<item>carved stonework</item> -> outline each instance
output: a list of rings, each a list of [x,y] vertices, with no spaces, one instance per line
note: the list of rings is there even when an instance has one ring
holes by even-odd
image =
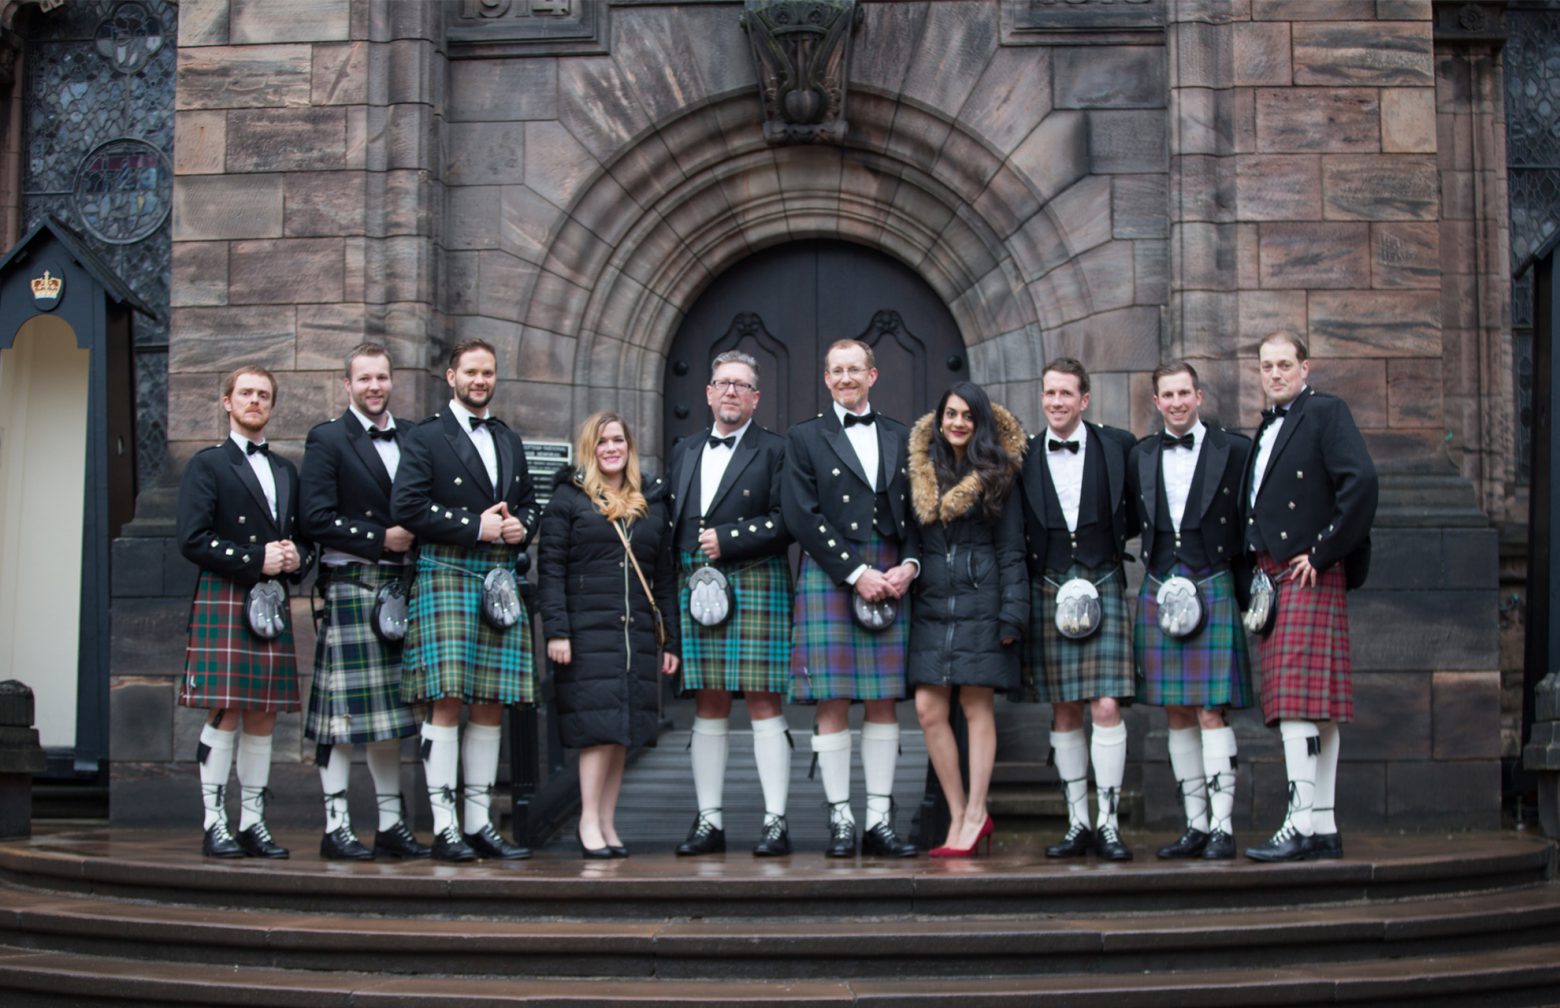
[[[607,52],[609,4],[602,0],[458,0],[447,5],[446,32],[452,58],[471,58],[603,53]]]
[[[852,33],[863,17],[855,0],[746,0],[741,23],[748,35],[756,67],[765,118],[764,137],[769,144],[840,142],[846,133],[845,103]]]
[[[1100,45],[1152,43],[1162,35],[1166,10],[1165,0],[1002,0],[1001,8],[1003,45]]]
[[[1499,44],[1505,41],[1507,35],[1506,18],[1506,3],[1501,0],[1434,0],[1435,38],[1437,42],[1494,43]]]

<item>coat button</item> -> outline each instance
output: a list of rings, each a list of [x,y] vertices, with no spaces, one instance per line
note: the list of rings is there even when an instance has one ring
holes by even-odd
[[[239,524],[243,524],[247,521],[246,516],[241,514],[238,518]]]
[[[1282,540],[1287,540],[1288,536],[1286,531],[1281,531],[1280,536]]]
[[[453,480],[454,485],[458,486],[463,484],[462,478],[457,476]]]
[[[850,501],[850,495],[846,494],[842,496],[842,502],[848,504]]]

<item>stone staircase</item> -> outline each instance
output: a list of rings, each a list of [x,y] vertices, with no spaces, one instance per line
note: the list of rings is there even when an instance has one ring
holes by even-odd
[[[187,835],[73,833],[0,844],[0,1003],[7,1005],[252,1005],[257,1006],[688,1005],[1077,1005],[1552,1004],[1560,995],[1560,885],[1553,884],[1550,845],[1518,834],[1410,838],[1350,836],[1348,860],[1290,865],[1159,863],[1141,842],[1132,864],[1047,863],[1028,836],[1000,834],[996,857],[974,861],[829,862],[814,852],[768,862],[738,854],[695,860],[648,852],[618,862],[584,863],[560,849],[517,864],[325,864],[310,854],[271,864],[200,862]]]

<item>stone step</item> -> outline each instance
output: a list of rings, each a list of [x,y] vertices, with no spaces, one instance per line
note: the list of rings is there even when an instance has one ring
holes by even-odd
[[[581,1005],[642,1008],[683,1008],[690,1004],[729,1006],[928,1008],[1006,1008],[1037,1003],[1092,1008],[1158,1008],[1165,1005],[1316,1005],[1325,1003],[1508,1006],[1553,1004],[1560,979],[1560,942],[1533,946],[1421,958],[1089,976],[1047,976],[763,982],[731,979],[709,981],[552,979],[528,981],[507,977],[402,976],[239,967],[218,968],[36,951],[0,946],[0,988],[8,1008],[69,1005],[80,1008],[132,1004],[238,1006],[258,1008],[468,1008],[478,1005],[524,1005],[533,1008],[577,1008]]]

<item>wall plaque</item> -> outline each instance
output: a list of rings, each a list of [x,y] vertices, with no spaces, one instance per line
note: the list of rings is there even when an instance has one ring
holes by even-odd
[[[1002,44],[1007,45],[1087,45],[1156,44],[1163,40],[1166,0],[1001,0]]]
[[[457,0],[446,5],[446,36],[451,59],[573,54],[600,54],[608,52],[609,6],[604,0]]]

